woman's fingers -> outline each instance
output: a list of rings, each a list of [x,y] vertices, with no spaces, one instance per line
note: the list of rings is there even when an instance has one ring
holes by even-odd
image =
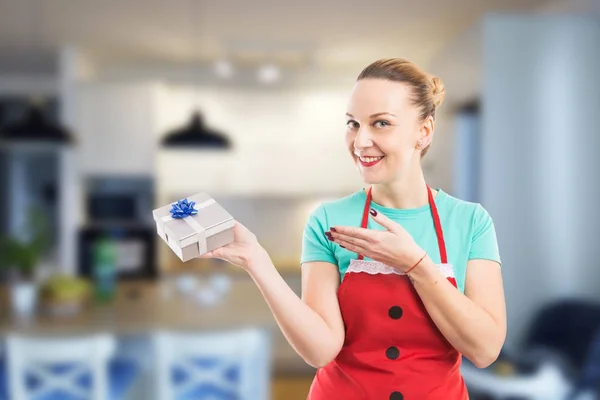
[[[225,247],[221,247],[214,250],[206,253],[200,256],[199,258],[214,258],[223,260],[228,261],[227,258],[227,252],[226,245]]]
[[[351,237],[364,242],[369,242],[373,243],[378,240],[377,236],[380,232],[370,229],[348,226],[332,226],[329,232],[344,238]]]
[[[364,255],[364,256],[368,256],[369,253],[370,255],[370,251],[366,248],[362,246],[356,244],[352,242],[341,239],[335,239],[334,242],[341,246],[349,251]]]
[[[360,237],[356,237],[346,234],[339,232],[339,230],[335,228],[331,228],[331,231],[325,232],[328,239],[349,249],[350,247],[360,249],[365,249],[373,245],[373,243],[364,239]]]
[[[401,225],[374,209],[370,209],[370,214],[373,220],[386,229],[391,232],[396,232],[401,229],[403,229]]]
[[[210,252],[205,253],[200,256],[199,258],[215,258],[214,251],[210,251]]]

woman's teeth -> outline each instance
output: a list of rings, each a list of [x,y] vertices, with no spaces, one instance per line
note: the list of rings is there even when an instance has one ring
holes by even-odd
[[[378,157],[359,157],[360,160],[368,163],[380,160],[380,159],[384,157],[382,156]]]

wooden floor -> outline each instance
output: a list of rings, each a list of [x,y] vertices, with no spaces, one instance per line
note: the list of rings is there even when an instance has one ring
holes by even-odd
[[[313,379],[312,375],[307,377],[291,377],[289,378],[285,377],[275,378],[272,389],[272,400],[306,400],[310,386]]]

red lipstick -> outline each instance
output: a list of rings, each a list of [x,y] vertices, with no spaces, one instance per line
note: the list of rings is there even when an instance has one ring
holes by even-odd
[[[358,157],[359,163],[360,161],[361,166],[366,167],[371,167],[377,164],[385,157],[382,156],[378,156],[380,157]]]

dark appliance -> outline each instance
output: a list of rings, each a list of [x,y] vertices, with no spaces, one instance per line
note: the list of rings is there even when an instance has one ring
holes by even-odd
[[[85,203],[87,222],[79,231],[78,244],[79,273],[84,276],[93,277],[93,250],[96,243],[105,238],[111,238],[116,243],[117,263],[117,279],[154,279],[157,275],[156,236],[156,228],[151,214],[153,203],[154,190],[152,178],[144,177],[109,176],[89,177],[86,183],[85,194]]]

